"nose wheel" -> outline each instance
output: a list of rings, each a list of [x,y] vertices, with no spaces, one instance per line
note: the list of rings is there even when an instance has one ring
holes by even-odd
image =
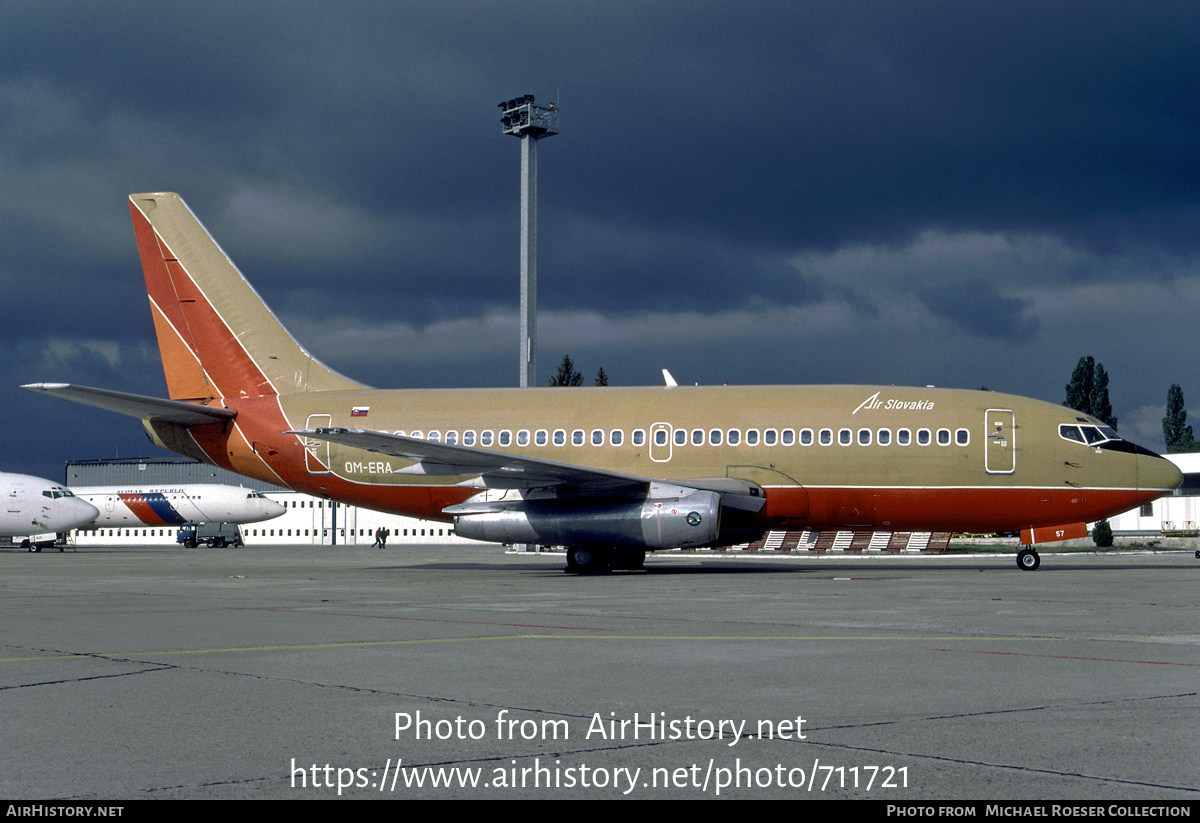
[[[1024,571],[1032,571],[1037,569],[1040,565],[1040,557],[1034,549],[1030,548],[1026,548],[1018,552],[1016,559],[1018,568]]]

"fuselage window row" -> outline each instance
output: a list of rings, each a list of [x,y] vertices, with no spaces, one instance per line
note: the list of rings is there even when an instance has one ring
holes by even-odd
[[[673,429],[664,426],[653,430],[653,444],[665,448],[670,440],[674,446],[739,446],[743,442],[748,446],[811,446],[815,443],[831,447],[835,441],[841,446],[870,446],[911,445],[914,441],[913,431],[905,427],[897,430],[861,428],[857,430],[823,428],[816,432],[812,429],[746,429]],[[970,429],[922,428],[916,431],[915,442],[922,447],[936,442],[940,446],[969,446]],[[570,443],[576,447],[587,445],[620,447],[625,443],[624,430],[575,429],[570,432]],[[514,443],[513,431],[467,430],[461,433],[462,446],[488,448],[493,446],[508,447]],[[563,429],[530,431],[523,429],[516,432],[515,443],[519,447],[554,445],[559,448],[566,445],[568,432]],[[1092,427],[1065,426],[1060,426],[1060,436],[1070,441],[1091,443],[1107,439]],[[393,434],[438,442],[443,439],[440,430],[406,432],[398,429]],[[636,429],[631,432],[630,445],[639,448],[646,444],[646,430]],[[445,431],[444,443],[459,444],[459,431]]]

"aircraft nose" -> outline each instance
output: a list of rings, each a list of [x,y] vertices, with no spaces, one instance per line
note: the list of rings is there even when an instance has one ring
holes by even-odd
[[[64,504],[64,515],[73,524],[68,528],[77,528],[92,522],[100,515],[99,509],[87,502],[75,497],[62,499],[60,502]]]
[[[1138,485],[1141,490],[1148,491],[1158,491],[1163,495],[1180,487],[1183,482],[1183,475],[1179,468],[1172,462],[1154,453],[1148,451],[1138,455]]]

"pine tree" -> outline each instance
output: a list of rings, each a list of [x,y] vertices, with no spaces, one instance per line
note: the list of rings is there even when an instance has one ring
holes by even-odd
[[[558,367],[556,374],[550,378],[549,386],[553,387],[564,386],[572,387],[582,385],[582,376],[580,372],[575,370],[575,366],[569,355],[565,354]]]
[[[1167,453],[1183,453],[1200,451],[1200,445],[1195,441],[1192,428],[1186,425],[1187,414],[1181,387],[1176,384],[1172,384],[1168,392],[1166,415],[1163,420],[1163,428]]]
[[[1102,364],[1097,364],[1092,356],[1081,357],[1072,374],[1070,382],[1066,386],[1066,398],[1063,405],[1080,412],[1091,415],[1115,429],[1117,428],[1117,419],[1113,414],[1108,390],[1109,378]]]
[[[608,386],[608,378],[602,366],[600,368],[595,379],[595,386]]]

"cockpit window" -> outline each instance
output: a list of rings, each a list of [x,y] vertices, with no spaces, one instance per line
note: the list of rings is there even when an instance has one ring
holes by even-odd
[[[1085,442],[1077,426],[1069,425],[1060,425],[1058,430],[1061,438],[1075,442],[1083,443]]]
[[[1120,436],[1109,426],[1085,424],[1076,425],[1072,424],[1063,424],[1059,426],[1059,436],[1066,440],[1092,446],[1115,440],[1121,440]]]
[[[68,489],[60,487],[56,487],[52,489],[43,491],[42,495],[52,499],[57,499],[73,497],[73,493]]]

